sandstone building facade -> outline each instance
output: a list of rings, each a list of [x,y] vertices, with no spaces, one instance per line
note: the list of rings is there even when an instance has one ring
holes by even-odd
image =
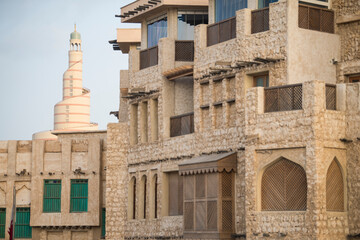
[[[69,67],[64,74],[63,83],[63,100],[55,105],[54,122],[54,131],[47,131],[35,133],[32,141],[0,141],[0,239],[9,239],[7,232],[11,219],[11,214],[13,203],[13,188],[16,192],[16,212],[15,239],[35,239],[50,240],[75,239],[79,240],[104,238],[105,232],[105,184],[106,162],[106,131],[97,131],[97,124],[90,123],[90,91],[82,87],[82,57],[80,33],[75,30],[70,36]]]
[[[117,40],[110,41],[115,49],[129,54],[129,69],[121,71],[119,123],[109,124],[107,130],[106,239],[343,239],[360,237],[359,123],[360,27],[360,3],[356,0],[305,0],[301,1],[211,0],[180,1],[172,0],[138,0],[122,8],[120,17],[124,23],[141,23],[141,29],[118,29]]]

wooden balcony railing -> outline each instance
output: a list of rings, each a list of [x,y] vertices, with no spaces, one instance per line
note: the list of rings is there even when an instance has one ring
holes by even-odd
[[[286,111],[302,109],[302,84],[296,84],[294,85],[290,85],[275,87],[264,88],[264,97],[265,101],[264,111],[269,112]]]
[[[170,120],[170,136],[173,137],[189,134],[194,132],[194,113],[192,112],[193,113],[189,113],[171,117]]]
[[[194,41],[177,40],[176,42],[175,40],[175,61],[194,61]]]
[[[336,110],[336,85],[326,84],[326,109],[331,110]]]
[[[140,51],[140,69],[144,69],[158,64],[158,46],[154,46],[156,47],[153,47]]]
[[[269,29],[269,7],[257,10],[253,10],[251,16],[251,32],[252,34],[260,32],[268,31]]]
[[[298,23],[300,28],[330,33],[334,33],[334,13],[332,10],[320,8],[315,7],[306,5],[299,5],[299,16]]]
[[[232,17],[223,21],[210,25],[207,28],[207,46],[211,46],[222,42],[227,41],[236,37],[236,17]]]

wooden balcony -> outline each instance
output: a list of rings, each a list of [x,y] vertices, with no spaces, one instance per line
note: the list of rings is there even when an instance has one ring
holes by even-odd
[[[158,63],[158,46],[154,46],[156,47],[153,47],[140,51],[140,70],[153,66],[157,65]]]
[[[232,18],[227,19],[208,26],[207,29],[207,46],[211,46],[222,42],[227,41],[236,37],[236,17],[232,17]]]

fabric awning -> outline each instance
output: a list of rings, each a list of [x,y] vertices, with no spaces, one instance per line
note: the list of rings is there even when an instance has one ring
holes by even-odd
[[[179,165],[179,175],[189,175],[205,173],[222,172],[224,171],[229,172],[233,171],[236,172],[237,158],[236,153],[233,152],[223,153],[207,155],[203,155],[189,160]]]

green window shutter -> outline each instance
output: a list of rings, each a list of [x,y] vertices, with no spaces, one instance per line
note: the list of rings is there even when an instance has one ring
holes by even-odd
[[[30,226],[30,208],[16,208],[16,214],[15,233],[15,238],[32,238],[32,229]]]
[[[61,180],[44,180],[44,185],[43,206],[43,212],[61,212]]]
[[[72,179],[71,182],[71,191],[70,208],[70,212],[87,212],[88,210],[88,180],[86,179]]]
[[[6,217],[6,209],[4,208],[0,208],[0,238],[5,238],[5,233]]]
[[[101,229],[101,237],[103,238],[105,237],[106,229],[106,209],[104,208],[102,208]]]

